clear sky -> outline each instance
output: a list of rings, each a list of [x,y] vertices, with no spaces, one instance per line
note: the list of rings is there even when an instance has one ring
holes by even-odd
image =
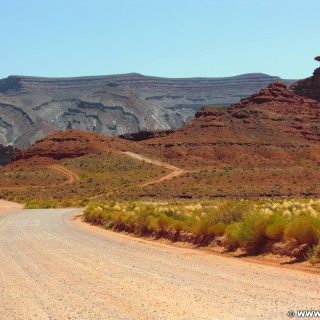
[[[56,77],[67,76],[82,76],[116,74],[134,72],[150,75],[168,77],[222,77],[254,72],[259,72],[291,79],[307,78],[319,64],[312,59],[320,53],[320,0],[111,0],[0,0],[0,59],[1,63],[0,79],[11,75],[26,75]]]

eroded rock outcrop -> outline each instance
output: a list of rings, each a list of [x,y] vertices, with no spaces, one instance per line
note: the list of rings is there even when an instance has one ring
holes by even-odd
[[[315,157],[319,158],[320,126],[320,103],[312,99],[296,95],[281,82],[274,82],[257,93],[241,100],[229,108],[219,107],[205,107],[195,114],[197,118],[167,137],[150,139],[143,142],[143,144],[154,147],[155,151],[163,149],[163,153],[178,154],[180,158],[192,159],[191,155],[196,159],[201,159],[213,165],[225,164],[246,166],[249,162],[255,165],[262,164],[267,158],[275,163],[286,159],[292,163],[297,160]]]
[[[314,70],[313,76],[309,77],[309,78],[298,81],[291,85],[290,88],[294,93],[298,95],[307,97],[320,101],[320,67]],[[320,62],[320,56],[316,56],[315,60]]]
[[[0,144],[0,166],[3,166],[9,163],[13,158],[19,151],[18,149],[12,146],[4,146]]]
[[[312,107],[315,103],[314,99],[310,99],[307,97],[301,97],[289,90],[286,85],[279,81],[277,81],[264,88],[258,93],[248,97],[240,100],[241,101],[231,106],[237,108],[248,108],[248,106],[259,105],[267,105],[269,109],[286,106],[290,105],[292,110],[293,111],[297,111],[300,109],[299,106],[301,103],[302,108]]]

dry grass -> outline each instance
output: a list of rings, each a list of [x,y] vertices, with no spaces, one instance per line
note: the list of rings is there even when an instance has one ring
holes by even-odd
[[[116,153],[103,153],[99,154],[91,154],[78,158],[56,162],[61,166],[65,167],[79,176],[80,180],[70,184],[62,185],[67,179],[63,174],[48,169],[44,167],[30,168],[15,168],[10,171],[1,170],[0,174],[4,178],[0,180],[0,197],[10,200],[26,203],[29,207],[66,206],[85,206],[92,198],[99,197],[131,198],[135,195],[137,196],[144,189],[137,187],[141,184],[156,179],[170,172],[169,170]],[[25,187],[23,189],[15,187]]]
[[[137,202],[95,202],[89,205],[85,211],[83,217],[88,222],[103,225],[107,228],[112,228],[120,231],[124,230],[140,236],[162,236],[177,240],[186,239],[198,244],[206,245],[212,242],[215,238],[224,235],[226,241],[225,245],[229,249],[243,248],[248,254],[257,253],[264,251],[268,244],[278,242],[295,241],[299,244],[305,244],[310,248],[318,248],[320,237],[320,200],[309,200],[275,201],[270,200],[250,201],[220,200],[203,202],[191,201],[170,202],[166,204]],[[319,249],[314,249],[313,260],[317,257]]]

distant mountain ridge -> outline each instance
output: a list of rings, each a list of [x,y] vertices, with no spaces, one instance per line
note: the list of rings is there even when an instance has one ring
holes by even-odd
[[[257,91],[275,81],[280,80],[287,85],[293,84],[294,80],[282,80],[278,77],[257,73],[221,78],[165,78],[146,76],[135,73],[131,74],[69,78],[46,78],[22,76],[13,76],[0,80],[0,144],[7,145],[12,144],[19,147],[26,147],[49,134],[63,130],[72,129],[94,132],[111,136],[147,130],[167,130],[179,128],[193,118],[195,113],[204,106],[213,105],[228,106]]]

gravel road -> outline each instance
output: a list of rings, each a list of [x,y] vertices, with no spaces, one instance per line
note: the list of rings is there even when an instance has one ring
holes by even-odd
[[[320,309],[320,276],[299,271],[256,264],[237,259],[218,256],[191,249],[175,247],[102,230],[72,219],[80,210],[72,209],[24,210],[15,208],[0,215],[0,320],[21,319],[100,319],[140,319],[188,319],[192,320],[205,319],[288,319],[287,315],[288,310],[307,309]]]

